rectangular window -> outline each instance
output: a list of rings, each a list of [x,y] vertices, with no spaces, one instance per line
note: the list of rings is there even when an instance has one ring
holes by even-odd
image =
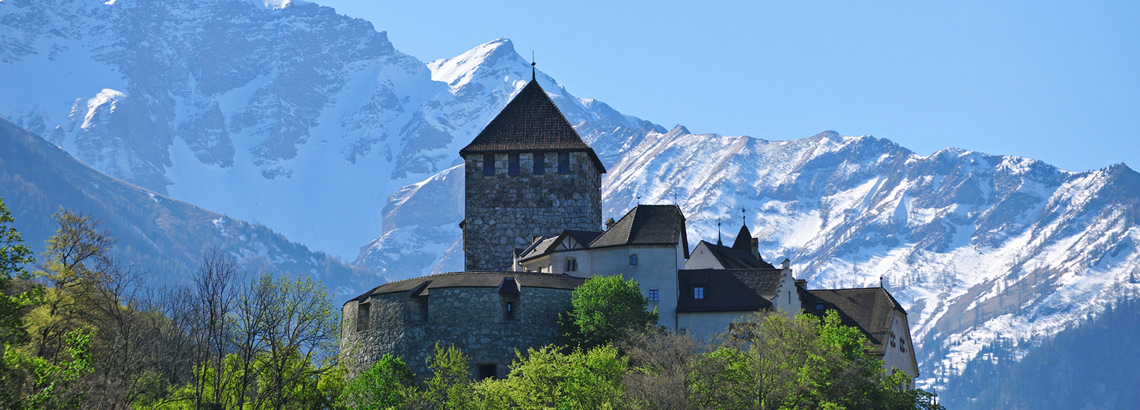
[[[509,153],[508,156],[508,175],[519,175],[520,171],[520,159],[518,153]]]
[[[422,296],[413,298],[415,304],[418,311],[418,315],[415,319],[420,323],[427,323],[429,320],[429,306],[428,301],[426,296]]]
[[[577,262],[575,258],[569,258],[565,260],[565,268],[564,270],[568,272],[573,272],[578,270],[578,267]]]
[[[537,175],[543,175],[545,172],[545,154],[542,152],[535,152],[533,155],[533,173]]]
[[[477,364],[477,378],[481,380],[482,379],[492,378],[497,377],[497,364]]]
[[[366,303],[358,304],[358,313],[357,318],[356,329],[358,332],[366,330],[369,326],[370,314],[370,304]]]
[[[658,302],[659,300],[659,290],[657,289],[650,289],[648,292],[648,300],[651,302]]]
[[[558,172],[561,174],[570,174],[570,169],[569,152],[560,152],[558,155]]]
[[[693,290],[693,297],[694,299],[699,300],[704,299],[705,288],[703,287],[694,287]]]
[[[503,319],[506,321],[515,321],[516,319],[517,301],[508,301],[504,304]]]
[[[495,173],[494,154],[483,154],[483,176],[493,176]]]
[[[629,258],[629,264],[632,265],[638,265],[638,255],[636,254],[631,254]]]

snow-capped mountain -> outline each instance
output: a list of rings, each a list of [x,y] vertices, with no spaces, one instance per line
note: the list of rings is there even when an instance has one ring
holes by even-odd
[[[711,134],[695,135],[679,126],[665,133],[651,132],[623,154],[603,178],[603,218],[619,217],[638,203],[678,203],[686,215],[690,240],[716,240],[718,221],[727,234],[735,231],[745,216],[767,260],[791,259],[798,278],[808,279],[810,288],[885,286],[907,308],[926,386],[955,375],[987,345],[1000,341],[1028,351],[1036,343],[1094,315],[1122,297],[1140,291],[1140,175],[1122,164],[1090,172],[1068,172],[1032,159],[948,149],[923,157],[882,138],[844,137],[830,131],[795,141],[773,141]],[[462,165],[394,193],[385,209],[387,231],[435,232],[393,240],[425,247],[381,247],[375,252],[398,254],[405,268],[423,273],[462,270],[460,232],[451,224],[462,217],[462,180]],[[429,205],[442,212],[424,213]],[[405,249],[424,250],[423,256]]]
[[[531,68],[506,39],[491,41],[457,57],[425,63],[400,52],[368,23],[315,4],[277,0],[207,0],[198,2],[43,0],[0,0],[0,115],[43,136],[94,168],[138,185],[237,218],[259,222],[309,246],[347,257],[360,252],[357,261],[392,279],[463,268],[457,223],[462,219],[462,168],[457,153],[532,76]],[[687,216],[691,240],[716,238],[718,221],[731,233],[744,215],[768,260],[791,259],[796,273],[818,288],[885,285],[908,309],[927,386],[955,373],[988,344],[998,340],[1031,349],[1034,343],[1092,315],[1137,287],[1140,176],[1122,164],[1090,172],[1066,172],[1038,161],[949,149],[923,157],[882,138],[840,136],[831,132],[788,142],[692,133],[681,127],[668,130],[572,94],[539,71],[538,81],[609,169],[603,182],[604,218],[617,217],[637,203],[678,203]]]
[[[82,161],[118,179],[242,219],[266,224],[291,238],[343,257],[355,256],[359,247],[381,232],[382,206],[389,193],[458,163],[457,151],[532,75],[507,38],[490,42],[454,59],[427,64],[397,51],[384,34],[365,21],[337,15],[333,9],[310,3],[261,0],[212,0],[191,2],[51,0],[5,0],[0,3],[0,115],[58,145]],[[643,127],[640,120],[619,114],[603,104],[575,98],[539,72],[540,81],[557,96],[568,116],[599,133],[645,134],[623,130]]]

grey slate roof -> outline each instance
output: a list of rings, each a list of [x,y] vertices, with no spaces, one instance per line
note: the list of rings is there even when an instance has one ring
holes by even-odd
[[[864,333],[875,348],[874,353],[880,355],[884,354],[889,338],[890,328],[894,312],[898,311],[905,316],[906,312],[890,293],[882,288],[873,288],[839,289],[806,290],[806,296],[803,302],[803,307],[806,312],[822,317],[827,310],[837,310],[844,325],[857,327]]]
[[[758,259],[753,256],[750,250],[741,250],[721,245],[716,245],[702,240],[706,247],[722,266],[728,269],[763,268],[774,270],[775,266],[763,260],[762,258]]]
[[[412,291],[414,290],[418,296],[429,294],[431,289],[448,288],[479,287],[500,289],[506,278],[514,278],[514,284],[518,289],[535,288],[544,288],[573,290],[584,282],[585,278],[579,278],[560,274],[502,271],[494,272],[461,272],[438,274],[402,280],[381,285],[353,299],[357,301],[362,301],[373,295]]]
[[[681,296],[678,301],[677,312],[734,312],[755,311],[772,308],[772,300],[780,283],[781,269],[761,269],[714,269],[682,270],[678,271],[678,279]],[[693,299],[693,287],[704,287],[704,299]]]
[[[605,169],[597,155],[580,137],[558,108],[536,81],[532,80],[507,105],[467,146],[460,150],[460,155],[465,158],[469,154],[515,152],[535,152],[578,151],[587,152],[599,170],[604,173]]]
[[[738,232],[737,236],[731,248],[747,252],[751,252],[751,241],[752,237],[750,232],[747,227],[746,224],[742,224],[741,228]]]
[[[685,258],[689,258],[689,252],[685,227],[685,218],[677,205],[638,205],[626,214],[610,228],[597,237],[588,247],[593,248],[628,245],[672,245],[683,243]]]
[[[585,247],[587,246],[599,236],[603,233],[601,232],[593,231],[571,230],[565,230],[563,234],[572,238],[578,243]]]

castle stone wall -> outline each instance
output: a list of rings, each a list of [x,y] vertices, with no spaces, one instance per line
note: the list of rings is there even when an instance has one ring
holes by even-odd
[[[534,174],[535,153],[519,153],[519,175],[509,175],[509,153],[494,153],[495,175],[484,175],[484,155],[469,155],[465,161],[465,218],[463,236],[466,271],[500,271],[513,269],[513,249],[527,247],[535,235],[554,236],[565,230],[601,231],[601,173],[586,151],[569,154],[570,173],[559,173],[557,151],[538,155],[545,165],[545,174]]]
[[[342,313],[341,355],[353,374],[358,374],[387,353],[401,357],[420,380],[430,376],[426,361],[434,354],[434,346],[437,341],[443,346],[453,344],[463,350],[471,359],[473,375],[479,365],[493,364],[497,366],[496,377],[506,377],[511,362],[516,358],[515,349],[523,351],[530,347],[540,347],[554,342],[558,335],[557,316],[570,307],[571,289],[529,288],[524,286],[518,295],[500,295],[497,288],[479,287],[432,288],[426,298],[428,319],[423,321],[421,299],[410,297],[407,291],[373,295],[368,298],[369,321],[367,329],[357,330],[357,311],[362,303],[355,300],[345,303]],[[509,319],[505,312],[506,301],[514,301],[514,315]]]

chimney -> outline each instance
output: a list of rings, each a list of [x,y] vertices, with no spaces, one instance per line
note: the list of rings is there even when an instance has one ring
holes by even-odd
[[[605,229],[608,231],[612,226],[616,224],[616,221],[611,217],[610,219],[609,217],[605,223]]]
[[[782,263],[781,268],[785,270],[790,269],[790,261],[789,259],[785,259]]]

